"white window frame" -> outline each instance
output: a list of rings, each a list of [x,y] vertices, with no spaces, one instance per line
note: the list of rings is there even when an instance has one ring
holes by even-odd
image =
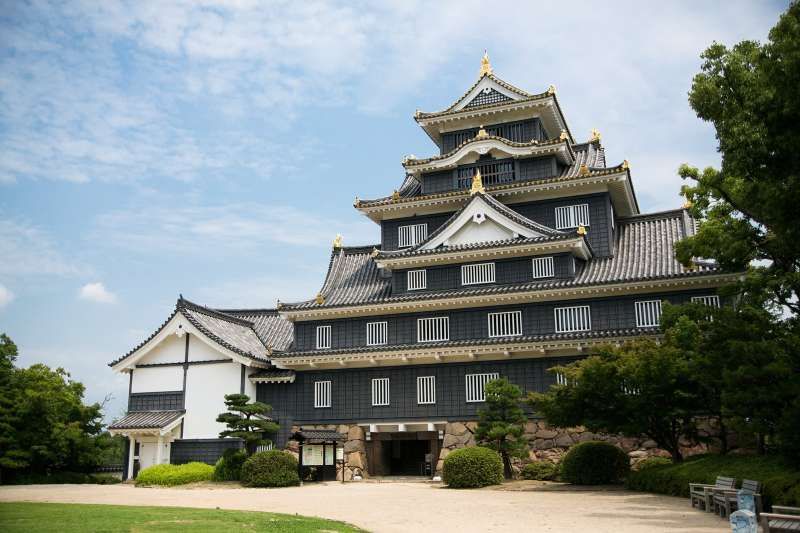
[[[390,404],[390,378],[375,378],[371,380],[372,400],[372,407],[389,406]]]
[[[398,248],[405,248],[417,245],[427,239],[428,231],[428,227],[427,223],[422,223],[420,224],[414,224],[399,226],[398,229]]]
[[[486,373],[465,374],[465,395],[467,403],[472,403],[485,402],[486,400],[485,386],[488,382],[499,378],[499,372],[492,372]]]
[[[492,312],[488,313],[487,317],[489,338],[522,336],[522,311]]]
[[[417,405],[429,405],[436,404],[436,383],[435,376],[417,376]]]
[[[322,326],[316,326],[316,349],[327,349],[331,348],[332,326],[328,325]]]
[[[449,340],[449,316],[417,318],[417,342],[436,342]]]
[[[331,408],[331,394],[332,390],[331,381],[314,381],[314,408]]]
[[[691,303],[699,303],[706,306],[718,308],[721,306],[720,299],[718,295],[705,295],[701,296],[691,296]]]
[[[572,306],[558,307],[554,308],[555,330],[556,333],[568,333],[586,331],[591,331],[591,309],[589,305],[580,305],[578,306]]]
[[[646,328],[657,327],[660,325],[660,321],[662,310],[662,300],[644,300],[635,302],[636,328]]]
[[[386,345],[388,338],[388,321],[379,321],[377,322],[368,322],[366,325],[366,342],[367,346],[371,346]]]
[[[547,256],[545,257],[536,257],[532,258],[532,274],[534,279],[550,278],[554,276],[554,256]]]
[[[555,208],[555,223],[556,229],[567,229],[576,228],[580,226],[590,226],[589,203],[584,203],[558,207]]]
[[[461,280],[463,286],[492,283],[495,283],[496,277],[496,268],[494,262],[488,262],[486,263],[481,263],[462,265],[461,268]]]
[[[407,290],[411,291],[414,290],[423,290],[427,288],[427,277],[425,268],[420,270],[409,270],[407,273]]]

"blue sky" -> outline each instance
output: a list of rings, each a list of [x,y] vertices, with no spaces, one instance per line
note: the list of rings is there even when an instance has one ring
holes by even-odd
[[[0,0],[0,327],[20,345],[22,366],[38,362],[64,367],[87,385],[87,399],[97,402],[111,394],[106,413],[113,418],[124,410],[127,381],[105,365],[149,335],[170,314],[179,292],[200,303],[223,307],[273,307],[277,298],[287,302],[315,295],[326,269],[331,240],[340,232],[348,245],[378,242],[378,227],[352,209],[353,197],[370,198],[388,194],[402,182],[402,156],[434,154],[434,146],[412,120],[414,110],[433,111],[447,107],[475,81],[481,55],[488,49],[496,75],[533,93],[554,84],[574,135],[586,140],[592,127],[601,131],[609,164],[630,160],[641,207],[647,211],[679,207],[677,168],[682,161],[703,166],[718,162],[713,130],[693,116],[685,97],[699,65],[699,53],[714,40],[730,44],[746,38],[763,40],[787,2],[533,2],[498,4],[464,0],[456,2],[212,2],[61,2]]]

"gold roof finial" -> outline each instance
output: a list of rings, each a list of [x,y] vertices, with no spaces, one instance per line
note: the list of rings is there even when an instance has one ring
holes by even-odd
[[[325,299],[322,293],[318,293],[315,298],[315,302],[319,305],[323,305],[325,303]]]
[[[375,247],[374,247],[370,255],[374,258],[375,257],[381,252]]]
[[[392,200],[399,200],[400,198],[400,194],[398,190],[394,190],[391,196]]]
[[[479,129],[476,135],[476,138],[483,138],[488,136],[488,134],[483,125],[480,125]]]
[[[577,234],[583,236],[587,235],[587,231],[584,225],[580,225],[577,230]]]
[[[470,191],[470,194],[473,195],[479,192],[482,193],[486,193],[483,185],[482,178],[480,171],[480,169],[476,169],[476,173],[473,177],[472,183]]]
[[[354,207],[359,207],[361,202],[360,198],[357,196],[356,196],[353,203]]]
[[[682,209],[689,209],[693,207],[693,203],[689,200],[687,199],[684,203],[682,207],[684,208]]]
[[[336,249],[341,249],[343,245],[343,239],[341,234],[337,234],[334,240],[333,241],[333,248]]]
[[[556,88],[555,86],[551,84],[546,91],[548,95],[555,95],[556,93]]]
[[[594,127],[591,131],[590,143],[595,141],[599,142],[601,139],[601,135],[599,131],[595,128]]]
[[[628,160],[626,159],[624,159],[622,164],[621,167],[623,170],[629,170],[630,168],[630,164]]]
[[[582,176],[586,176],[590,173],[589,169],[586,164],[581,164],[579,168],[579,175]]]
[[[563,128],[560,134],[559,139],[563,141],[568,139],[568,135],[566,131]]]
[[[483,56],[481,60],[481,64],[479,72],[479,79],[486,75],[492,75],[493,71],[487,51],[485,50]]]

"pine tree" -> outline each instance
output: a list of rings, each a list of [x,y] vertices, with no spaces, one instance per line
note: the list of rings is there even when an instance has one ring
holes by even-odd
[[[216,421],[227,425],[228,429],[220,432],[220,438],[234,437],[243,439],[248,455],[253,454],[259,445],[272,443],[264,435],[276,433],[279,426],[267,416],[273,410],[269,405],[256,401],[250,403],[250,397],[244,394],[230,394],[225,396],[225,403],[228,411],[218,415]]]
[[[485,387],[486,399],[486,407],[479,410],[479,422],[475,432],[476,439],[479,444],[494,450],[500,454],[503,461],[505,478],[510,480],[512,476],[511,457],[524,457],[528,447],[523,438],[525,425],[527,418],[521,406],[522,398],[522,392],[519,387],[508,382],[504,377],[487,383]]]

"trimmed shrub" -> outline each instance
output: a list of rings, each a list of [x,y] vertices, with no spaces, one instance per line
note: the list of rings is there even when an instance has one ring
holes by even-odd
[[[499,484],[503,482],[503,464],[500,455],[491,449],[479,446],[455,449],[448,454],[443,463],[443,480],[450,488],[473,488]]]
[[[172,486],[211,480],[214,471],[213,467],[204,463],[196,462],[192,462],[180,465],[166,464],[153,465],[140,471],[136,478],[136,485],[151,485]]]
[[[719,475],[733,477],[740,483],[744,478],[762,482],[762,494],[765,506],[777,505],[800,506],[800,471],[785,460],[778,456],[698,455],[686,459],[680,463],[651,467],[631,473],[626,481],[626,487],[635,490],[688,497],[688,483],[702,483],[713,484]]]
[[[247,455],[244,450],[234,449],[229,449],[224,452],[223,456],[219,459],[215,465],[212,479],[215,481],[236,481],[240,480],[242,466],[247,459]]]
[[[254,454],[245,461],[241,469],[241,481],[243,485],[250,487],[279,487],[294,486],[300,483],[298,472],[298,462],[290,453],[278,450],[270,450]]]
[[[103,473],[97,473],[95,474],[90,474],[91,483],[104,485],[121,483],[122,479],[118,477],[111,474]]]
[[[521,472],[522,478],[528,480],[546,480],[551,481],[557,479],[559,472],[559,466],[553,462],[547,461],[535,461],[524,466]]]
[[[25,484],[111,484],[120,483],[121,479],[111,474],[99,473],[88,474],[76,472],[61,471],[48,474],[42,474],[28,473],[14,476],[9,479],[3,481],[8,484],[16,484],[20,485]]]
[[[561,462],[561,479],[571,484],[592,485],[615,483],[624,480],[630,471],[630,460],[625,452],[613,445],[603,441],[586,441],[571,447]]]
[[[658,466],[670,465],[674,463],[669,458],[657,456],[652,456],[654,457],[649,457],[640,461],[634,465],[634,470],[642,470]]]

